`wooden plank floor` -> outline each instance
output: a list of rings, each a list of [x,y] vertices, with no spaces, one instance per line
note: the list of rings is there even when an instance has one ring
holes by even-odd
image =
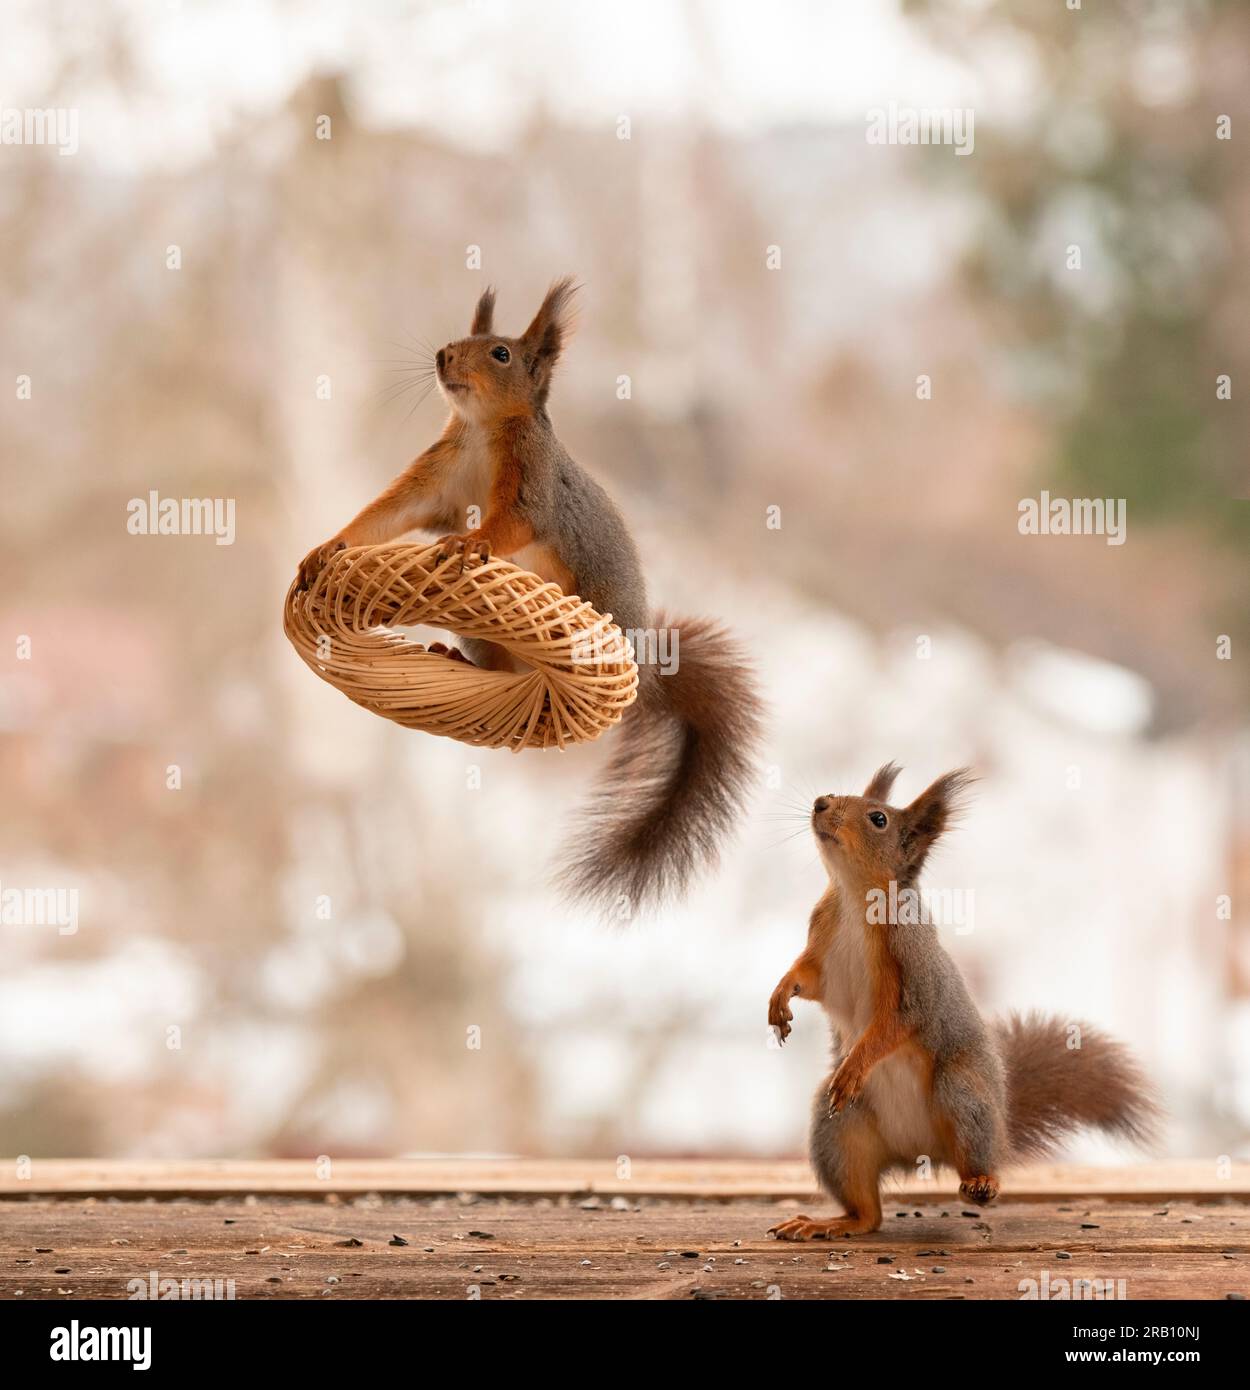
[[[252,1193],[317,1196],[373,1193],[434,1196],[462,1192],[526,1196],[590,1193],[632,1196],[810,1198],[816,1189],[809,1165],[802,1160],[662,1160],[570,1159],[546,1160],[449,1156],[377,1160],[268,1160],[264,1161],[34,1160],[26,1171],[13,1160],[0,1160],[0,1196],[59,1195],[178,1195],[217,1196]],[[1040,1199],[1077,1191],[1151,1200],[1180,1194],[1250,1200],[1250,1162],[1233,1163],[1226,1168],[1211,1162],[1171,1161],[1112,1168],[1071,1164],[1033,1164],[1010,1168],[1004,1181],[1003,1202]],[[898,1183],[890,1190],[931,1200],[935,1192],[954,1190],[948,1181],[911,1179]]]
[[[1021,1280],[1124,1280],[1115,1291],[1127,1299],[1214,1298],[1250,1294],[1250,1172],[1245,1164],[1223,1179],[1189,1165],[1147,1165],[1123,1170],[1021,1169],[1011,1197],[984,1211],[968,1207],[941,1181],[891,1194],[882,1231],[853,1241],[791,1245],[768,1238],[766,1228],[796,1211],[827,1212],[801,1165],[685,1162],[634,1165],[628,1182],[609,1164],[428,1161],[335,1167],[334,1175],[301,1192],[310,1164],[182,1165],[36,1164],[29,1179],[5,1178],[0,1204],[0,1299],[127,1298],[132,1280],[216,1280],[242,1298],[636,1298],[1019,1298]],[[375,1180],[365,1189],[362,1168]]]

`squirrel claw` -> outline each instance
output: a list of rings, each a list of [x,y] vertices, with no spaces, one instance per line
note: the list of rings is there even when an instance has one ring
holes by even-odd
[[[450,535],[441,540],[434,557],[434,564],[438,567],[458,553],[463,553],[467,538],[462,535]]]
[[[434,558],[435,566],[439,565],[459,554],[460,558],[459,574],[463,574],[471,559],[476,558],[478,562],[483,564],[490,558],[491,544],[489,540],[469,534],[447,537],[441,544]]]
[[[794,992],[787,989],[784,982],[774,992],[769,1002],[768,1022],[774,1029],[779,1045],[783,1045],[792,1030],[791,1025],[793,1014],[788,1001]]]
[[[800,1214],[771,1228],[768,1233],[778,1240],[795,1241],[820,1240],[831,1240],[839,1238],[847,1238],[866,1232],[865,1224],[851,1217],[828,1220],[812,1219]]]
[[[333,555],[347,548],[347,542],[340,538],[334,538],[322,545],[314,548],[299,565],[297,591],[302,592],[310,589],[318,576]]]
[[[787,1007],[784,1011],[770,1008],[768,1020],[769,1024],[773,1029],[779,1045],[783,1045],[792,1031],[791,1022],[793,1015]]]
[[[832,1118],[850,1105],[854,1103],[862,1091],[864,1082],[862,1077],[841,1067],[835,1074],[829,1086],[827,1095],[829,1104],[828,1117]]]
[[[964,1179],[959,1185],[960,1194],[978,1205],[987,1205],[997,1198],[999,1190],[995,1177],[983,1174]]]
[[[461,573],[472,558],[480,565],[484,565],[491,557],[491,542],[483,537],[466,542],[461,561]]]

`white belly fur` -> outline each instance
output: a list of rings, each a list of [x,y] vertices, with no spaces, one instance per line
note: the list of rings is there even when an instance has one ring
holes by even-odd
[[[904,1052],[899,1052],[886,1059],[873,1069],[866,1084],[864,1099],[871,1106],[880,1134],[894,1157],[910,1164],[920,1155],[926,1155],[936,1163],[941,1158],[928,1107],[927,1084],[916,1059]]]
[[[918,1061],[902,1049],[881,1062],[870,1072],[860,1104],[870,1105],[878,1128],[894,1157],[909,1163],[922,1153],[936,1158],[937,1139],[930,1120],[926,1081]],[[841,1035],[843,1053],[848,1052],[869,1025],[872,1015],[872,978],[869,966],[864,922],[852,919],[840,921],[824,964],[824,1007]]]
[[[480,517],[484,518],[489,510],[493,471],[486,438],[482,431],[470,428],[465,435],[460,449],[457,467],[444,481],[439,500],[459,517],[457,525],[466,530],[473,529],[468,518],[468,509],[473,506],[479,509]]]
[[[476,506],[480,513],[478,524],[489,512],[490,491],[493,481],[493,470],[485,436],[482,431],[470,428],[465,435],[457,470],[446,479],[439,501],[461,519],[456,523],[465,530],[474,529],[468,514],[469,507]],[[565,575],[556,572],[548,560],[548,553],[544,546],[530,544],[508,558],[518,567],[537,574],[542,579],[559,584],[565,583]]]

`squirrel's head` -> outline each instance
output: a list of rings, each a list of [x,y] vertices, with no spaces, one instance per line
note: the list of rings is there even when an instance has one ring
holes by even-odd
[[[822,795],[814,801],[811,822],[821,856],[830,874],[857,884],[883,885],[891,880],[902,886],[915,882],[931,848],[957,817],[964,792],[974,779],[968,769],[959,769],[938,778],[908,806],[899,809],[886,801],[901,769],[891,761],[876,772],[862,795]]]
[[[544,409],[553,372],[571,330],[571,304],[577,287],[570,276],[554,282],[529,326],[518,339],[494,333],[495,292],[489,287],[478,300],[468,337],[446,345],[436,353],[436,376],[441,391],[455,413],[468,420],[481,421],[508,415],[532,414]]]

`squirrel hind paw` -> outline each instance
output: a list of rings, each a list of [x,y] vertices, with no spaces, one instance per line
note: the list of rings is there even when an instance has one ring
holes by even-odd
[[[868,1227],[853,1218],[848,1217],[822,1220],[815,1220],[801,1215],[780,1223],[767,1232],[780,1240],[800,1242],[810,1240],[830,1240],[864,1232]]]
[[[960,1194],[977,1205],[987,1205],[995,1200],[1000,1193],[997,1179],[988,1175],[981,1174],[962,1180],[959,1188]]]

